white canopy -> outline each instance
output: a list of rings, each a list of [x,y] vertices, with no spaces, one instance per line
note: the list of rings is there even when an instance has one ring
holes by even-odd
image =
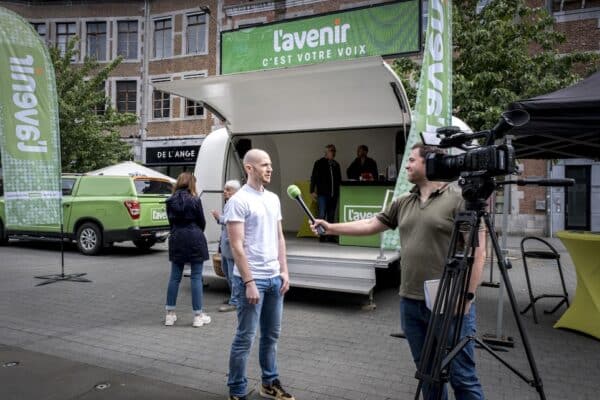
[[[312,65],[193,79],[154,83],[155,89],[200,102],[223,120],[232,134],[272,133],[357,128],[382,127],[410,125],[410,113],[407,99],[400,80],[380,56],[346,61],[338,61]]]
[[[88,175],[96,175],[119,176],[145,176],[166,179],[174,183],[176,180],[155,170],[146,167],[131,161],[126,161],[110,166],[85,173]]]

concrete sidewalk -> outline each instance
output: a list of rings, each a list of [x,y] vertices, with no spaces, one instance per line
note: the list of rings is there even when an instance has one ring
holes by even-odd
[[[124,400],[129,399],[150,399],[155,400],[172,399],[179,400],[204,399],[211,400],[224,398],[217,395],[172,384],[163,381],[141,377],[137,375],[95,366],[37,352],[29,351],[19,348],[0,345],[0,398],[4,400],[45,399],[54,399],[58,400],[71,399],[89,400],[98,399]]]
[[[0,398],[37,399],[101,398],[170,398],[225,399],[227,395],[226,381],[229,350],[235,328],[235,313],[217,313],[225,294],[223,281],[211,280],[204,296],[204,309],[214,319],[210,325],[196,329],[191,327],[192,318],[189,281],[182,282],[178,303],[178,323],[173,327],[163,326],[164,300],[169,270],[164,246],[142,256],[131,246],[118,246],[100,257],[84,257],[71,248],[66,255],[66,272],[87,272],[92,283],[62,282],[37,288],[33,276],[59,272],[59,246],[11,242],[10,246],[0,248],[0,331],[0,364],[20,360],[19,366],[0,368]],[[416,387],[415,370],[406,341],[389,336],[399,330],[398,296],[396,288],[381,288],[375,292],[376,310],[367,311],[360,309],[366,297],[309,290],[292,289],[286,299],[282,334],[279,345],[279,367],[283,384],[297,399],[372,400],[413,398]],[[600,341],[573,332],[551,328],[565,308],[550,316],[540,312],[554,304],[553,299],[539,301],[539,324],[535,325],[529,313],[523,319],[548,399],[597,399],[600,391]],[[539,399],[534,389],[485,352],[477,349],[478,370],[488,400]],[[477,299],[479,334],[496,332],[497,289],[481,287]],[[502,334],[515,338],[515,348],[500,354],[529,377],[531,373],[505,296]],[[519,237],[509,237],[507,246],[514,267],[509,271],[519,308],[525,307],[528,300],[520,258]],[[549,293],[559,290],[558,273],[543,263],[530,263],[535,293]],[[571,298],[575,293],[576,277],[570,258],[558,239],[550,239],[561,253],[567,285]],[[252,388],[260,381],[256,344],[249,360],[248,376]],[[93,386],[106,381],[112,384],[107,390],[95,390]],[[249,399],[259,399],[255,391]]]

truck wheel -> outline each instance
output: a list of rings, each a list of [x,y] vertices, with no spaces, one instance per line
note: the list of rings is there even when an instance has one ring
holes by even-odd
[[[150,249],[156,242],[156,238],[141,238],[143,239],[135,240],[133,242],[134,244],[138,249],[146,251]]]
[[[1,220],[0,223],[0,245],[6,245],[8,242],[8,236],[5,231],[4,228],[3,222]]]
[[[97,224],[88,222],[81,225],[77,231],[76,238],[78,249],[85,255],[96,255],[101,251],[102,247],[102,233],[100,229]]]

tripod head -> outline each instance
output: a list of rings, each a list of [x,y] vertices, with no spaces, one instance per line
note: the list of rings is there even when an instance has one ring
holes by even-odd
[[[490,176],[484,172],[477,172],[475,173],[463,173],[458,180],[458,183],[462,191],[462,197],[466,200],[465,207],[467,211],[484,211],[487,204],[487,200],[497,187],[494,177]]]

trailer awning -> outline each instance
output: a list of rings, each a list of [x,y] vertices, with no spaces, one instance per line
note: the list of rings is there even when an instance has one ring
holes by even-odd
[[[339,61],[313,65],[192,79],[153,83],[156,89],[199,102],[224,121],[232,134],[251,134],[358,128],[366,128],[410,125],[410,108],[400,81],[380,56],[347,61]]]

